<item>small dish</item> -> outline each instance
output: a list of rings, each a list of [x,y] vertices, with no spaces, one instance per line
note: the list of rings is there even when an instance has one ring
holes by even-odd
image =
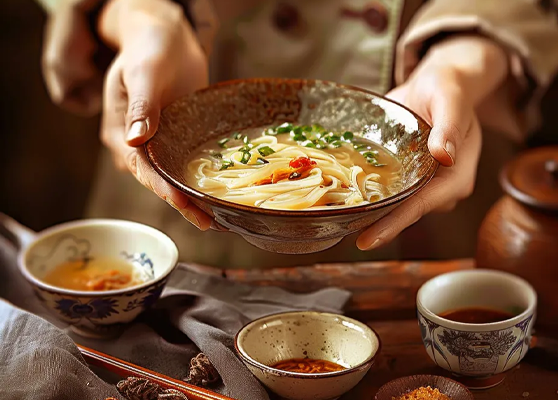
[[[445,377],[433,375],[414,375],[393,380],[387,383],[380,388],[375,397],[375,400],[391,400],[395,399],[421,387],[430,387],[434,389],[438,389],[441,393],[447,396],[452,400],[474,400],[473,394],[463,385],[451,379]]]
[[[428,281],[419,289],[417,296],[418,319],[423,341],[428,354],[437,365],[455,375],[456,379],[475,389],[483,389],[495,386],[503,381],[505,372],[518,364],[529,350],[537,302],[536,292],[528,282],[514,275],[498,271],[475,269],[442,274]],[[511,318],[489,323],[470,323],[458,322],[439,316],[449,310],[467,309],[468,308],[482,308],[509,312]]]
[[[134,319],[143,311],[151,306],[158,300],[170,274],[176,266],[178,255],[177,247],[169,237],[152,227],[129,221],[102,219],[91,219],[65,223],[51,227],[39,233],[35,233],[11,220],[6,226],[24,247],[19,254],[18,262],[20,270],[33,287],[35,294],[56,317],[70,324],[71,329],[81,335],[89,337],[103,337],[116,335],[124,325]],[[95,257],[107,257],[123,259],[146,274],[147,279],[136,285],[115,290],[79,291],[54,286],[43,281],[47,274],[64,262],[79,260],[88,260]]]
[[[248,79],[221,83],[199,91],[172,104],[163,111],[157,133],[145,146],[148,160],[159,174],[175,187],[189,196],[196,205],[215,218],[214,228],[239,234],[250,243],[262,249],[277,253],[298,254],[318,252],[334,246],[344,237],[368,227],[391,211],[427,184],[433,176],[438,166],[428,149],[428,139],[431,129],[423,119],[403,106],[366,90],[324,81],[288,79]],[[215,141],[236,132],[251,128],[267,127],[286,122],[309,125],[319,124],[330,130],[349,131],[385,148],[402,163],[402,180],[397,193],[380,201],[351,207],[310,210],[274,210],[233,203],[203,193],[189,186],[185,173],[187,162],[206,142]]]
[[[283,399],[298,400],[331,400],[337,398],[351,389],[361,380],[373,364],[380,349],[380,339],[374,331],[363,323],[341,315],[309,311],[300,311],[275,314],[258,319],[248,324],[239,331],[235,338],[235,347],[241,359],[248,368],[264,385]],[[343,370],[323,373],[306,373],[283,371],[269,366],[287,359],[306,358],[330,361],[345,367]]]

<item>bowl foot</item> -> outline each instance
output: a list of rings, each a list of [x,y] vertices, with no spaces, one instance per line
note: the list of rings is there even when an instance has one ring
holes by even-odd
[[[71,331],[78,335],[86,338],[101,339],[111,339],[120,336],[124,329],[125,324],[113,324],[115,325],[97,326],[94,328],[85,327],[83,326],[71,325],[70,328]]]
[[[470,389],[475,390],[479,390],[488,389],[496,386],[503,382],[505,378],[505,373],[494,375],[486,377],[481,377],[477,378],[458,375],[454,375],[456,381],[460,382],[466,386]]]
[[[245,240],[251,244],[259,248],[270,252],[284,254],[303,254],[316,253],[331,248],[340,242],[343,238],[336,238],[318,241],[277,241],[262,239],[257,237],[246,235],[242,235]]]

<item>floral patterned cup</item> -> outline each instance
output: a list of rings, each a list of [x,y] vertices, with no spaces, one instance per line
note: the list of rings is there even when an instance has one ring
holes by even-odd
[[[90,219],[61,224],[47,229],[39,233],[32,232],[11,220],[8,228],[18,239],[23,248],[19,256],[19,266],[23,275],[32,285],[36,294],[48,309],[60,319],[70,324],[72,330],[83,336],[96,337],[112,335],[120,331],[121,327],[135,318],[144,310],[150,307],[158,300],[170,274],[176,265],[178,257],[177,247],[169,237],[152,227],[129,221],[102,219]],[[146,282],[123,289],[103,291],[76,291],[53,286],[46,283],[42,280],[54,268],[67,261],[88,260],[95,257],[121,258],[127,260],[149,277]]]
[[[417,296],[418,319],[424,345],[428,354],[437,365],[451,372],[469,387],[478,389],[491,387],[500,383],[504,378],[503,373],[518,364],[525,355],[529,348],[537,301],[536,292],[526,281],[509,273],[487,270],[477,269],[449,273],[438,276],[425,283],[420,289]],[[478,307],[510,312],[514,317],[498,322],[478,324],[456,322],[439,316],[446,311]]]

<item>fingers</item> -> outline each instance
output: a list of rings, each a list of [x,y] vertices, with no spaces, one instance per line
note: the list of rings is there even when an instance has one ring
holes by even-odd
[[[441,167],[434,178],[424,188],[366,230],[359,237],[356,243],[358,248],[362,250],[370,250],[390,242],[400,234],[403,230],[417,222],[424,215],[434,211],[447,211],[455,206],[457,202],[471,195],[475,184],[476,172],[481,146],[481,135],[478,123],[474,117],[471,123],[471,128],[467,134],[467,140],[461,142],[455,164],[449,168]]]
[[[118,57],[109,69],[107,75],[104,93],[104,106],[101,127],[101,137],[103,142],[112,152],[116,165],[123,170],[129,170],[141,184],[152,191],[176,209],[189,221],[201,230],[207,230],[211,227],[212,218],[190,202],[187,196],[173,187],[155,172],[147,160],[143,149],[139,149],[129,146],[125,139],[126,132],[125,123],[127,116],[127,97],[121,83],[122,66],[121,61]]]
[[[77,8],[63,3],[50,17],[46,26],[42,64],[43,73],[47,89],[53,101],[57,104],[69,110],[80,114],[91,115],[98,112],[101,107],[102,75],[95,66],[93,60],[93,55],[95,51],[95,43],[84,14]]]
[[[471,130],[471,123],[473,119],[472,112],[472,108],[459,92],[441,93],[433,96],[431,104],[432,129],[429,137],[428,146],[433,157],[444,166],[449,167],[455,164],[459,148],[463,142],[467,133]]]
[[[139,181],[154,192],[162,199],[182,214],[182,216],[194,225],[199,229],[204,231],[211,228],[212,218],[192,203],[186,195],[173,187],[154,171],[149,163],[143,150],[137,149],[136,152],[137,172],[136,176]]]

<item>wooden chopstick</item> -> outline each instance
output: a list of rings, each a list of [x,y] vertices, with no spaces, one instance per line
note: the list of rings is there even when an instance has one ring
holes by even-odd
[[[176,389],[187,395],[190,400],[235,400],[229,397],[215,393],[210,391],[158,373],[95,350],[76,344],[82,355],[88,364],[110,371],[122,377],[135,377],[148,379],[166,389]]]

